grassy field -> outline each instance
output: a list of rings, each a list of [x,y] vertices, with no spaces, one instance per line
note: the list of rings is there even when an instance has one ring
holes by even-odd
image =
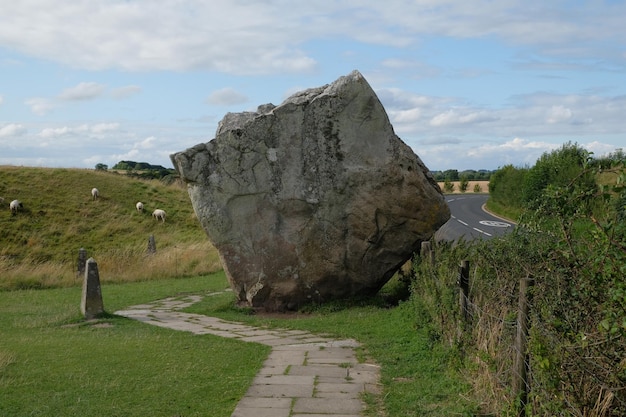
[[[119,282],[178,276],[188,276],[210,273],[221,268],[217,253],[209,243],[195,216],[185,187],[180,185],[166,185],[159,181],[138,180],[114,173],[75,169],[14,167],[2,166],[0,170],[0,198],[5,199],[0,214],[0,289],[33,288],[47,288],[77,285],[82,277],[76,277],[78,250],[82,247],[97,261],[102,282]],[[15,215],[11,214],[8,207],[12,199],[18,199],[24,203],[24,210]],[[158,256],[147,256],[146,252],[149,235],[155,236]],[[150,215],[155,208],[164,208],[168,216],[165,223],[158,222]],[[91,190],[94,186],[100,190],[100,199],[92,201]],[[142,213],[136,212],[135,205],[137,201],[142,201],[147,209]]]
[[[159,328],[110,314],[94,322],[82,321],[79,311],[81,288],[5,291],[0,293],[0,415],[4,417],[33,416],[122,416],[127,417],[164,416],[229,416],[269,352],[268,347],[207,335],[196,335]],[[209,276],[111,285],[102,286],[106,311],[113,311],[131,305],[150,301],[179,293],[223,290],[227,285],[223,272]]]
[[[80,287],[0,292],[0,415],[5,416],[181,416],[229,416],[269,352],[266,346],[205,335],[196,335],[152,326],[109,314],[97,321],[85,322],[79,315]],[[232,292],[210,297],[188,309],[195,312],[263,326],[298,329],[358,339],[363,345],[359,358],[382,364],[383,396],[368,398],[370,416],[433,416],[472,415],[476,407],[467,398],[469,388],[455,367],[453,354],[433,341],[427,331],[416,327],[412,303],[407,301],[394,308],[388,304],[388,295],[384,292],[376,297],[314,308],[296,315],[265,317],[235,307]],[[225,289],[228,283],[222,271],[208,276],[103,285],[103,298],[106,311],[111,312],[129,306],[183,293],[201,294]]]
[[[118,174],[85,170],[11,167],[0,167],[0,194],[7,209],[0,211],[0,416],[229,416],[269,351],[265,346],[226,340],[208,335],[198,336],[150,326],[110,314],[118,309],[182,293],[203,293],[226,288],[227,283],[215,249],[209,244],[192,210],[186,190],[181,186],[134,179]],[[392,281],[378,297],[322,306],[291,316],[260,316],[235,307],[232,293],[210,298],[192,307],[192,311],[262,326],[292,328],[353,338],[362,342],[361,358],[382,364],[383,396],[369,399],[371,417],[474,415],[475,406],[469,399],[468,388],[456,366],[454,352],[439,345],[428,331],[419,327],[411,300],[389,305],[390,294],[397,299],[397,289]],[[82,278],[76,275],[78,249],[83,246],[98,263],[105,309],[109,314],[96,322],[83,322],[79,312]],[[24,211],[12,216],[7,204],[16,197],[25,204]],[[156,222],[149,214],[157,207],[168,212],[166,223]],[[148,236],[155,235],[157,255],[146,255]],[[140,200],[147,206],[147,213],[137,213],[134,206]],[[94,186],[100,189],[101,199],[92,201],[90,191]]]

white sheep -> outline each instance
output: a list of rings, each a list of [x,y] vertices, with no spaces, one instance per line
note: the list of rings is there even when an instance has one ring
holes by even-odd
[[[164,210],[161,209],[157,209],[153,211],[152,216],[157,220],[161,220],[165,223],[166,213]]]
[[[16,214],[19,210],[23,208],[23,203],[18,200],[12,200],[10,204],[10,211],[14,214]]]
[[[99,196],[99,190],[96,188],[92,188],[91,192],[93,200],[97,200],[97,199]]]
[[[144,206],[142,202],[137,202],[136,204],[136,208],[139,213],[143,212]]]

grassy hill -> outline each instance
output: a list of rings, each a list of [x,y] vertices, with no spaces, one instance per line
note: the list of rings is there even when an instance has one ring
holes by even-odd
[[[97,263],[102,281],[129,281],[207,273],[220,268],[217,252],[209,243],[194,213],[185,186],[178,184],[168,185],[156,180],[147,181],[108,172],[76,169],[0,166],[0,198],[4,199],[0,213],[0,289],[78,285],[83,277],[76,277],[78,251],[82,246]],[[156,207],[167,211],[167,220],[163,223],[152,218],[151,213]],[[19,198],[25,208],[14,216],[10,211],[9,202]],[[151,257],[147,253],[147,244],[150,234],[155,237],[157,253]],[[93,186],[100,190],[100,198],[95,201],[90,197]],[[135,203],[142,200],[145,207],[143,214],[136,211]]]

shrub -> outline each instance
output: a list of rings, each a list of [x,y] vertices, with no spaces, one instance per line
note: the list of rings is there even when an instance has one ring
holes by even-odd
[[[450,180],[446,178],[444,182],[444,192],[448,193],[452,193],[454,190],[454,185]]]
[[[459,184],[459,188],[460,192],[465,193],[467,190],[469,182],[467,176],[461,176]]]
[[[511,389],[519,280],[532,275],[535,281],[532,296],[528,353],[529,372],[527,414],[535,416],[571,415],[590,416],[626,416],[626,285],[623,278],[626,274],[626,224],[624,217],[626,198],[626,172],[622,161],[613,161],[610,166],[604,165],[601,173],[598,165],[577,158],[580,165],[566,171],[573,177],[554,176],[554,182],[544,186],[534,200],[535,209],[526,211],[515,230],[504,237],[474,243],[436,244],[437,266],[417,261],[412,297],[418,326],[427,326],[434,340],[450,343],[463,354],[469,379],[474,383],[474,393],[484,405],[484,412],[499,415],[514,415],[515,396]],[[464,324],[459,321],[458,291],[456,282],[459,261],[469,258],[471,267],[470,291],[471,322]],[[506,167],[493,175],[494,189],[500,196],[511,197],[513,193],[502,192],[501,186],[515,184],[511,179],[525,175],[522,169]],[[598,178],[605,175],[602,188],[589,179]],[[558,159],[562,156],[557,152],[541,161],[546,165],[552,157]],[[572,156],[570,148],[564,151],[567,160]]]
[[[490,179],[489,186],[490,199],[499,204],[512,207],[523,207],[523,197],[521,184],[523,184],[529,168],[517,168],[512,165],[506,165],[495,172]]]

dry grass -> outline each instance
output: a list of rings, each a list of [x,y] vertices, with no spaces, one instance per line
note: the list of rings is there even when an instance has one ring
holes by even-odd
[[[469,194],[477,192],[480,193],[488,193],[489,189],[488,187],[490,181],[469,181],[467,189],[465,193]],[[450,183],[452,183],[454,187],[452,194],[461,194],[459,185],[459,181],[454,181]],[[439,186],[443,193],[444,187],[444,182],[438,182]],[[475,187],[479,186],[478,187],[479,191],[475,191]]]
[[[185,243],[160,249],[154,254],[148,254],[145,248],[123,249],[101,253],[95,258],[101,282],[113,282],[118,283],[200,275],[216,272],[222,268],[217,251],[209,242],[205,241],[197,243]],[[6,260],[0,259],[0,269],[2,276],[0,283],[0,290],[51,288],[76,286],[82,284],[83,277],[78,275],[77,261],[79,252],[76,252],[76,260],[70,263],[50,262],[30,262],[26,260],[18,264],[9,264]]]
[[[209,242],[193,211],[186,188],[180,184],[168,185],[156,180],[142,180],[117,174],[89,170],[13,167],[0,166],[0,197],[4,198],[6,206],[0,213],[0,290],[63,287],[78,285],[83,281],[77,274],[78,251],[81,247],[87,249],[87,256],[96,260],[102,281],[123,282],[211,273],[221,268],[217,252]],[[18,197],[24,204],[24,210],[13,216],[8,209],[8,201]],[[164,208],[168,215],[165,223],[155,221],[150,214],[156,208]],[[152,235],[156,239],[157,253],[151,257],[146,254],[148,238]],[[92,200],[90,191],[93,186],[99,188],[101,197],[96,201]],[[134,204],[141,200],[147,208],[142,214],[136,211]]]

